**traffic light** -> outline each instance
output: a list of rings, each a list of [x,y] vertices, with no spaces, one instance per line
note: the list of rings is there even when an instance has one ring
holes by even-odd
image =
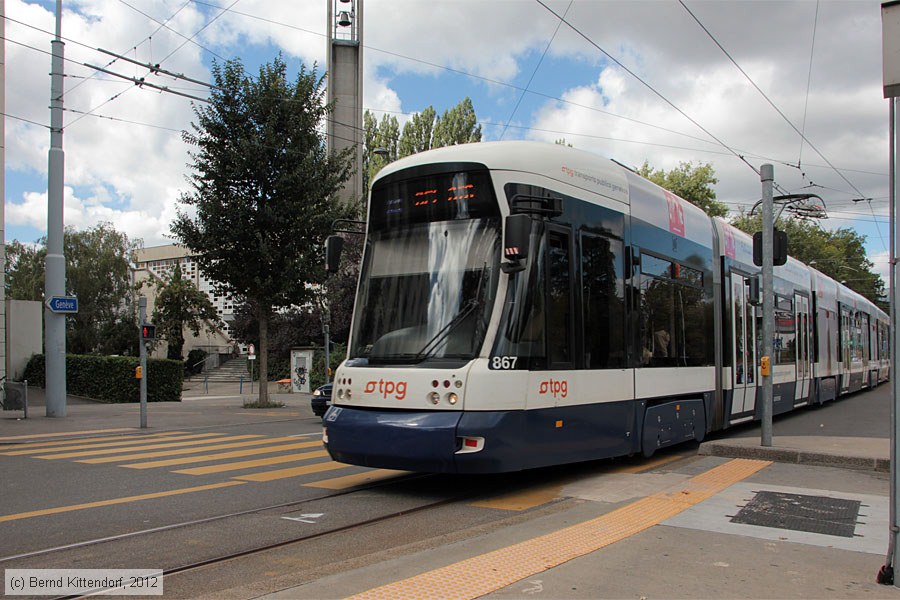
[[[146,323],[141,326],[141,339],[147,341],[156,339],[156,326],[152,324],[146,324]]]
[[[773,228],[773,266],[781,266],[785,264],[787,260],[788,240],[786,232],[779,230]],[[762,232],[757,232],[753,234],[753,261],[756,266],[762,266],[763,258]]]

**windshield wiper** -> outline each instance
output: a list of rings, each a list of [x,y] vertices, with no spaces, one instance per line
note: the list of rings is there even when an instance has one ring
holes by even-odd
[[[465,319],[480,306],[480,301],[473,298],[467,302],[465,306],[442,328],[429,340],[415,356],[416,360],[423,360],[433,353],[436,349]]]
[[[484,274],[488,263],[485,262],[479,276],[478,287],[474,297],[466,302],[462,309],[443,327],[428,341],[416,355],[416,360],[423,360],[436,351],[439,346],[464,320],[476,310],[482,306],[483,302],[481,298],[484,280]]]

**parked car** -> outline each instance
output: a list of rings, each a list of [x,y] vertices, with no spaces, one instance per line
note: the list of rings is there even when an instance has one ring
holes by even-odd
[[[311,400],[311,407],[313,412],[316,416],[323,417],[331,403],[332,387],[332,383],[327,383],[316,389],[313,393]]]

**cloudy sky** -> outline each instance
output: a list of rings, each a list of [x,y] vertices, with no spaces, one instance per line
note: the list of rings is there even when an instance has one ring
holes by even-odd
[[[849,227],[866,236],[869,254],[879,272],[888,272],[888,103],[882,96],[880,1],[751,1],[451,0],[364,0],[364,106],[378,115],[393,114],[402,122],[431,104],[440,112],[470,96],[487,139],[567,140],[571,145],[635,166],[648,163],[668,170],[683,162],[712,163],[719,179],[716,196],[736,212],[749,207],[760,197],[759,164],[773,163],[778,187],[783,193],[814,192],[824,197],[830,218],[820,223],[827,228]],[[169,243],[167,235],[186,182],[188,155],[180,134],[194,118],[190,99],[134,85],[84,66],[99,66],[192,95],[206,95],[202,87],[163,76],[148,75],[146,69],[97,51],[101,48],[207,82],[212,61],[240,58],[252,74],[281,51],[294,73],[300,64],[325,66],[327,0],[64,0],[63,36],[66,40],[65,150],[66,154],[65,224],[83,229],[105,220],[148,246]],[[46,233],[46,175],[49,134],[50,42],[54,28],[55,2],[48,0],[6,0],[6,238],[32,242]]]

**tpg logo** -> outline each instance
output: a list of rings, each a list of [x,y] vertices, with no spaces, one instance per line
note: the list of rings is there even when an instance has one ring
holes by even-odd
[[[377,381],[372,380],[367,382],[364,389],[364,393],[369,394],[378,393],[382,395],[382,399],[385,399],[391,395],[398,401],[405,399],[407,388],[407,382],[403,381],[395,382],[381,379]]]
[[[558,397],[567,398],[567,380],[551,380],[540,382],[539,395],[551,394],[554,398]]]

